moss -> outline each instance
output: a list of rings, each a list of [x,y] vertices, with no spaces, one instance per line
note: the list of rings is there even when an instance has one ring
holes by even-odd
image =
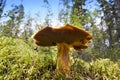
[[[44,61],[45,56],[41,56],[34,51],[31,47],[22,40],[21,39],[17,39],[5,37],[1,37],[0,40],[0,63],[1,61],[0,66],[0,80],[4,80],[19,79],[37,79],[42,77],[42,75],[45,75],[47,70],[49,69],[44,69],[50,65],[51,64],[46,62],[46,65],[44,65],[45,59]],[[49,60],[49,63],[53,59],[46,58],[48,62]]]
[[[15,39],[10,37],[0,37],[0,80],[27,80],[25,79],[32,80],[41,80],[39,79],[48,80],[85,80],[119,80],[120,78],[120,59],[118,62],[114,62],[109,59],[99,59],[87,62],[78,58],[77,57],[74,61],[74,58],[71,64],[75,64],[71,66],[71,71],[70,75],[72,75],[68,78],[66,78],[63,76],[56,75],[55,71],[56,65],[55,66],[56,62],[53,59],[54,55],[52,58],[50,53],[55,53],[53,54],[57,53],[53,51],[53,47],[52,46],[51,50],[47,50],[47,53],[45,49],[46,48],[40,48],[38,52],[34,51],[30,45],[34,44],[32,43],[26,44],[23,40],[19,39]],[[46,49],[48,49],[47,47]]]

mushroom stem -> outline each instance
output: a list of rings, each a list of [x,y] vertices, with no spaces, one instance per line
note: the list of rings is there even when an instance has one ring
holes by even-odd
[[[57,45],[58,49],[57,60],[56,70],[57,68],[57,74],[68,76],[70,75],[70,61],[69,54],[70,46],[68,44],[64,43],[58,43]]]

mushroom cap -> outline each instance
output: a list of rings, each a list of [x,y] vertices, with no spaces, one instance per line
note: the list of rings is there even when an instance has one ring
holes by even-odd
[[[33,37],[35,41],[36,44],[40,46],[54,46],[58,43],[65,43],[71,45],[71,47],[73,47],[75,49],[84,49],[88,47],[86,44],[87,43],[88,43],[91,38],[92,40],[92,37],[89,33],[84,30],[78,28],[68,24],[67,25],[57,28],[53,28],[48,26],[40,30],[36,33],[35,34]]]

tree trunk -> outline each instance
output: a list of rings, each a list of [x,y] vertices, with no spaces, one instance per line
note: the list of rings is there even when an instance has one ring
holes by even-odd
[[[117,34],[117,38],[116,38],[120,48],[120,0],[114,0],[116,12],[116,26],[117,26],[116,30]]]
[[[1,16],[3,12],[6,2],[6,0],[0,0],[0,19],[1,17]]]

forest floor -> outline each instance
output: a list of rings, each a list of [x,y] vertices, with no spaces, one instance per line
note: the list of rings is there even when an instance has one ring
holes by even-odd
[[[79,58],[73,59],[72,55],[71,58],[71,71],[70,78],[68,79],[63,76],[58,75],[57,76],[55,72],[56,64],[56,49],[49,50],[49,48],[40,48],[39,51],[35,51],[33,47],[34,46],[32,41],[31,39],[26,42],[24,40],[16,38],[6,37],[0,37],[0,80],[71,80],[69,79],[74,80],[119,80],[120,78],[120,60],[119,60],[115,62],[111,61],[109,58],[105,59],[97,59],[89,61],[85,61]],[[52,53],[54,54],[51,54]]]

